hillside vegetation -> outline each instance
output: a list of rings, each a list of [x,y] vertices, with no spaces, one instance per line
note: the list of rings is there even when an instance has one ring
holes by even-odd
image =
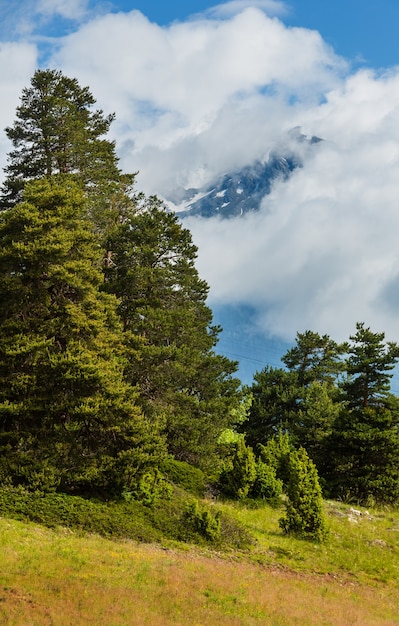
[[[167,540],[150,544],[138,543],[130,538],[103,538],[97,533],[85,534],[63,527],[49,529],[44,526],[0,518],[0,547],[2,555],[2,567],[0,575],[0,622],[8,626],[90,624],[124,625],[253,624],[320,626],[332,625],[391,626],[398,623],[399,582],[399,513],[359,510],[353,514],[349,506],[325,502],[330,537],[327,543],[319,544],[284,535],[278,529],[279,511],[266,505],[256,510],[226,502],[221,507],[225,513],[244,524],[256,540],[249,548],[224,550]],[[137,534],[137,527],[129,533]],[[147,539],[152,538],[147,528]]]
[[[197,251],[187,228],[155,198],[135,191],[135,176],[120,171],[114,143],[105,138],[114,117],[94,108],[95,101],[88,88],[54,70],[37,71],[22,94],[14,125],[5,130],[11,145],[0,201],[0,506],[3,552],[0,612],[9,624],[103,623],[108,624],[262,623],[345,624],[385,624],[394,623],[393,606],[398,591],[399,399],[390,392],[391,373],[399,356],[399,346],[360,322],[347,342],[341,344],[311,331],[297,334],[296,343],[282,358],[283,368],[264,368],[245,389],[235,375],[238,365],[215,351],[220,333],[207,303],[208,287],[196,270]]]

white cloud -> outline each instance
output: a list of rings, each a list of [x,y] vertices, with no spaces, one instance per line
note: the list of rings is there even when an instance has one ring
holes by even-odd
[[[247,302],[255,305],[259,313],[259,322],[265,330],[291,339],[298,330],[312,329],[332,334],[335,338],[344,339],[353,331],[356,321],[364,321],[377,330],[384,330],[391,339],[399,340],[399,249],[397,245],[399,226],[398,195],[399,142],[395,131],[399,126],[399,71],[380,77],[365,71],[348,80],[341,90],[331,92],[326,103],[307,112],[308,131],[328,139],[314,146],[313,156],[286,183],[277,185],[271,195],[265,199],[262,212],[244,220],[220,221],[191,220],[190,225],[200,252],[200,271],[212,286],[211,297],[216,301]]]
[[[0,43],[0,112],[2,128],[11,125],[15,116],[15,110],[19,103],[19,99],[23,88],[29,81],[35,69],[37,61],[37,52],[35,47],[31,45],[22,43],[20,44],[11,42],[9,43]],[[0,169],[6,165],[6,155],[11,147],[4,133],[0,133]]]
[[[88,0],[38,0],[37,7],[37,12],[44,15],[49,16],[59,15],[60,16],[67,19],[79,20],[86,14],[88,7]]]
[[[8,0],[0,0],[0,39],[4,41],[23,40],[27,41],[35,38],[44,41],[49,40],[45,29],[52,24],[53,19],[59,18],[75,22],[79,22],[89,15],[89,0],[19,0],[15,3]],[[96,5],[93,13],[103,10],[101,3]],[[55,38],[53,38],[53,43],[56,43]],[[60,26],[60,22],[58,22],[58,29]]]
[[[215,133],[229,135],[229,142],[236,143],[236,155],[242,152],[247,126],[252,127],[251,136],[259,138],[259,129],[255,128],[253,111],[263,125],[265,136],[287,124],[295,108],[286,104],[293,99],[300,103],[318,100],[326,90],[339,84],[339,76],[345,65],[323,41],[318,33],[300,28],[288,29],[278,20],[270,18],[257,8],[247,8],[229,20],[201,19],[162,28],[150,22],[139,12],[107,15],[89,23],[65,40],[52,62],[89,84],[104,108],[117,112],[116,135],[126,167],[143,170],[143,181],[146,185],[146,159],[157,162],[175,178],[181,167],[177,161],[187,164],[187,152],[191,166],[197,169],[213,158],[207,147],[215,144]],[[217,153],[227,155],[225,139],[221,136],[223,149],[216,147]],[[241,141],[232,140],[232,127],[237,135],[241,132]],[[276,121],[276,129],[271,131],[268,116]],[[175,173],[171,173],[170,163],[176,163]],[[136,150],[128,156],[133,140]],[[241,126],[228,125],[239,121]],[[219,170],[225,165],[219,162]]]
[[[251,7],[255,7],[265,11],[268,15],[283,16],[288,13],[288,9],[286,3],[278,0],[231,0],[231,1],[217,5],[209,9],[205,12],[209,17],[224,18],[228,18],[233,16],[247,8]]]
[[[147,193],[164,192],[180,184],[198,184],[227,169],[238,167],[265,155],[291,127],[301,125],[305,133],[323,138],[288,182],[276,185],[260,213],[238,220],[193,220],[189,223],[199,250],[198,270],[211,286],[210,301],[245,302],[257,308],[259,324],[266,330],[291,339],[297,330],[312,329],[344,340],[359,320],[399,341],[399,249],[397,245],[399,180],[399,72],[395,68],[383,75],[364,70],[352,73],[315,31],[287,27],[269,12],[283,7],[277,2],[235,2],[217,6],[212,13],[162,28],[137,11],[103,15],[89,20],[72,34],[56,42],[51,63],[89,87],[106,113],[116,111],[117,120],[112,131],[120,151],[122,166],[131,171],[140,170],[139,184]],[[16,99],[34,71],[36,47],[15,44],[15,48],[0,47],[0,111],[5,125],[10,123]],[[51,6],[66,18],[71,9],[84,11],[85,3],[41,3],[42,10]],[[2,140],[0,149],[4,163],[5,144]]]

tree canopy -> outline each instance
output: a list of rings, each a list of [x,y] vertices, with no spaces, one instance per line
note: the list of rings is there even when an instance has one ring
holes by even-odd
[[[147,416],[164,416],[169,450],[178,458],[192,462],[211,463],[221,429],[230,425],[240,397],[238,392],[239,380],[232,376],[236,370],[236,364],[214,352],[220,330],[212,325],[212,313],[206,302],[209,286],[199,277],[195,264],[198,249],[193,245],[190,232],[182,227],[175,215],[165,210],[156,198],[145,198],[138,196],[134,210],[107,240],[112,256],[105,270],[106,278],[105,288],[119,298],[119,310],[130,352],[127,379],[140,390],[141,406]]]
[[[124,379],[125,361],[121,323],[117,315],[117,298],[99,290],[103,277],[101,269],[101,252],[84,212],[84,197],[73,182],[66,178],[61,184],[52,179],[39,180],[26,185],[23,202],[0,216],[0,239],[2,243],[0,257],[0,410],[2,462],[1,469],[5,478],[24,484],[44,473],[41,480],[51,481],[65,489],[83,489],[89,485],[116,489],[117,485],[128,484],[134,474],[157,461],[155,451],[162,452],[161,439],[154,424],[150,426],[143,417],[137,403],[137,395]]]
[[[31,85],[23,90],[20,103],[16,111],[16,120],[5,132],[13,147],[8,156],[8,163],[5,169],[6,178],[2,191],[1,204],[2,208],[11,207],[21,200],[24,186],[27,181],[62,174],[71,174],[89,191],[98,190],[113,181],[125,179],[118,167],[114,141],[108,141],[105,137],[114,118],[113,114],[105,116],[102,111],[93,109],[95,100],[88,87],[81,87],[76,79],[67,77],[57,70],[37,70],[31,80]]]
[[[295,447],[302,446],[316,465],[326,492],[331,496],[358,501],[396,502],[399,496],[399,400],[390,391],[390,381],[399,353],[399,346],[392,342],[385,343],[385,333],[374,333],[362,323],[357,323],[355,333],[345,344],[337,344],[326,335],[321,337],[310,331],[297,335],[297,344],[281,358],[287,369],[266,368],[255,376],[255,381],[250,389],[254,399],[247,421],[241,427],[251,445],[265,444],[280,432],[287,433]]]
[[[80,490],[137,491],[142,476],[158,466],[166,453],[208,468],[218,462],[218,436],[231,422],[240,400],[239,381],[233,377],[237,365],[214,352],[219,330],[212,325],[212,313],[206,303],[208,288],[195,269],[196,253],[189,231],[155,199],[134,191],[134,175],[120,172],[114,143],[105,138],[114,117],[94,108],[95,100],[87,87],[55,70],[38,70],[23,93],[14,125],[5,130],[12,145],[1,197],[0,248],[0,481],[49,488]]]
[[[212,312],[207,304],[208,286],[196,269],[197,249],[187,228],[155,198],[135,191],[135,175],[120,172],[114,143],[106,138],[114,117],[97,110],[90,90],[56,70],[38,70],[22,94],[14,125],[5,130],[12,145],[0,202],[0,375],[0,484],[22,485],[27,488],[138,494],[159,483],[159,471],[167,455],[201,468],[210,476],[225,475],[225,486],[244,483],[235,492],[256,497],[279,493],[281,472],[288,474],[287,455],[281,453],[279,467],[269,461],[278,441],[290,450],[295,490],[300,502],[309,477],[317,506],[321,503],[316,467],[324,490],[331,496],[364,501],[395,502],[399,501],[399,400],[390,392],[390,379],[399,355],[399,346],[359,322],[349,341],[341,344],[310,330],[297,334],[295,345],[282,357],[282,368],[267,367],[256,374],[251,388],[242,391],[235,375],[238,364],[215,352],[221,329],[213,324]],[[250,400],[245,419],[237,420],[245,393]],[[229,430],[235,451],[219,435]],[[296,508],[288,525],[297,524]]]

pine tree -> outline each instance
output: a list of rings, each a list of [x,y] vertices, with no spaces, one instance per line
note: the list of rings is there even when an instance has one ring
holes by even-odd
[[[321,336],[317,333],[308,330],[303,333],[297,333],[296,340],[296,345],[287,352],[281,359],[289,371],[298,373],[298,385],[305,387],[315,381],[322,383],[334,384],[338,375],[343,371],[343,361],[341,357],[345,352],[347,348],[347,343],[338,344],[327,335]]]
[[[396,399],[391,409],[384,407],[370,407],[360,410],[342,408],[327,443],[329,452],[326,476],[329,496],[366,505],[383,504],[396,504],[399,500],[399,404]]]
[[[125,362],[122,334],[115,296],[98,291],[104,279],[101,271],[102,255],[86,215],[83,195],[66,176],[61,184],[51,178],[27,184],[24,194],[25,200],[0,216],[0,478],[4,481],[42,488],[120,490],[134,482],[139,474],[157,461],[162,445],[154,423],[150,426],[137,407],[135,394],[123,377]]]
[[[362,409],[371,406],[383,406],[390,394],[390,382],[395,364],[399,357],[399,345],[393,342],[384,343],[385,333],[373,333],[369,328],[365,328],[364,323],[357,323],[356,327],[357,331],[355,335],[350,337],[352,343],[349,348],[346,363],[347,378],[342,385],[346,404],[351,408]]]
[[[292,433],[292,426],[295,422],[298,410],[298,400],[301,396],[302,390],[298,383],[298,377],[296,373],[287,371],[281,368],[266,367],[265,369],[255,374],[253,384],[250,389],[253,399],[249,412],[248,419],[239,426],[239,430],[245,433],[248,444],[256,449],[259,443],[265,445],[268,441],[282,432]]]
[[[320,336],[317,332],[306,331],[305,333],[297,333],[296,344],[281,358],[287,369],[267,367],[261,372],[256,374],[254,382],[250,389],[253,395],[253,401],[248,419],[241,427],[247,438],[248,443],[256,449],[257,444],[264,444],[281,431],[289,433],[294,445],[304,447],[320,470],[325,455],[324,440],[330,431],[336,415],[336,404],[338,400],[337,378],[342,374],[344,365],[342,358],[343,353],[347,348],[347,344],[338,344],[327,335]]]
[[[217,442],[221,431],[233,421],[233,409],[239,405],[238,380],[232,377],[237,365],[214,351],[220,329],[212,325],[212,313],[206,302],[208,287],[205,281],[200,279],[195,264],[197,250],[192,241],[190,232],[181,226],[176,216],[165,210],[157,199],[137,196],[135,209],[109,238],[107,248],[113,252],[106,271],[106,289],[117,296],[120,302],[119,309],[131,355],[127,372],[128,379],[139,388],[142,409],[149,418],[163,416],[170,452],[180,460],[211,465],[217,449]]]
[[[385,333],[374,333],[362,323],[357,323],[357,333],[351,337],[352,343],[349,347],[347,363],[347,378],[342,385],[343,395],[341,409],[328,443],[330,451],[329,461],[328,484],[333,496],[360,502],[396,502],[399,498],[399,400],[390,393],[390,381],[395,363],[399,356],[399,346],[393,342],[384,343]]]
[[[334,401],[331,392],[331,387],[329,383],[321,383],[315,380],[305,389],[298,413],[298,417],[292,429],[292,433],[293,439],[306,450],[309,456],[316,465],[320,476],[324,477],[325,469],[327,460],[330,454],[329,451],[330,437],[340,410],[340,405],[338,401]]]
[[[134,176],[120,173],[113,143],[104,139],[113,118],[93,109],[95,101],[88,88],[81,88],[77,81],[52,70],[36,71],[30,87],[24,90],[14,126],[5,130],[13,145],[6,171],[7,176],[0,205],[15,210],[29,192],[27,183],[35,179],[47,179],[53,188],[55,177],[60,187],[74,180],[85,195],[85,216],[90,218],[89,230],[97,235],[96,248],[102,259],[106,282],[102,297],[117,295],[119,303],[117,314],[122,321],[123,342],[127,358],[123,365],[125,380],[138,389],[140,406],[157,431],[159,421],[164,424],[170,452],[179,459],[212,464],[216,454],[219,432],[231,423],[234,409],[239,404],[238,381],[232,376],[236,370],[236,364],[213,352],[220,329],[212,325],[212,312],[206,304],[208,286],[199,277],[195,267],[196,249],[187,230],[182,228],[175,217],[163,209],[157,199],[133,193]],[[39,335],[46,319],[45,315],[38,324]],[[41,296],[47,302],[44,290]]]
[[[22,199],[22,193],[26,181],[63,174],[73,175],[76,181],[92,196],[99,195],[104,200],[112,188],[121,184],[127,185],[133,181],[133,176],[123,176],[118,168],[114,142],[104,139],[114,118],[113,114],[105,117],[101,110],[93,110],[96,101],[87,87],[80,87],[78,81],[67,77],[57,70],[37,70],[32,78],[30,87],[24,89],[13,126],[6,128],[6,134],[12,143],[13,149],[8,156],[8,164],[5,169],[6,179],[2,189],[0,207],[5,208],[13,206]]]

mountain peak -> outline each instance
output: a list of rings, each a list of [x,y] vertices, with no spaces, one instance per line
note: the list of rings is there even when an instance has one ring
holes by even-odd
[[[288,133],[288,144],[279,147],[270,152],[266,158],[261,160],[256,160],[252,163],[234,171],[221,174],[209,184],[199,188],[177,189],[166,198],[168,206],[179,214],[182,218],[190,216],[207,218],[217,216],[226,219],[244,215],[250,212],[259,210],[263,198],[269,194],[276,181],[286,181],[296,168],[302,167],[303,144],[310,145],[318,143],[323,140],[317,137],[308,137],[302,133],[300,127],[296,127]]]

